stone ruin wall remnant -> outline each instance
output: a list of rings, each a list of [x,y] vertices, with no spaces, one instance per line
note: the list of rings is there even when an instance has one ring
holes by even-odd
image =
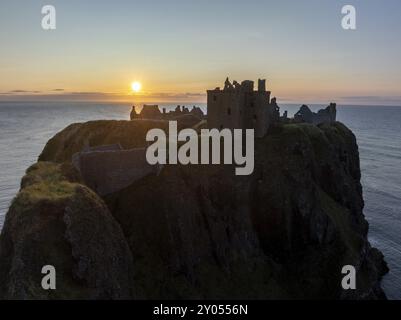
[[[85,183],[98,194],[102,196],[116,192],[130,185],[136,181],[150,174],[158,174],[161,167],[157,165],[150,165],[146,159],[146,148],[138,148],[127,150],[116,150],[115,145],[107,147],[103,146],[98,149],[93,149],[89,151],[85,151],[78,153],[73,156],[73,164],[79,171]]]

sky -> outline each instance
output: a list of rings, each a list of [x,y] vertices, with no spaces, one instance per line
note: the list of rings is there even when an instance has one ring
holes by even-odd
[[[148,101],[162,102],[173,101],[205,102],[205,90],[223,86],[226,77],[239,81],[266,78],[268,88],[279,102],[310,103],[324,103],[332,101],[351,104],[401,105],[401,0],[307,0],[303,1],[285,0],[242,0],[188,1],[170,0],[156,1],[116,0],[112,1],[68,0],[0,0],[0,100],[89,100]],[[344,30],[341,26],[342,15],[341,8],[349,3],[356,8],[357,30]],[[44,5],[53,5],[56,9],[56,30],[43,30],[41,24],[43,16],[41,10]],[[133,81],[142,83],[142,91],[134,94],[130,88]]]

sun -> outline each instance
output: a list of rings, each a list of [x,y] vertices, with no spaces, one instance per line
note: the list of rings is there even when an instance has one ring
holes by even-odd
[[[138,92],[141,90],[141,86],[142,87],[140,82],[135,81],[135,83],[134,81],[131,85],[131,89],[132,87],[133,92],[137,93]]]

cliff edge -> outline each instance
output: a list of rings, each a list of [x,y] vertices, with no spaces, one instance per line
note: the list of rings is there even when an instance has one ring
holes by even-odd
[[[166,166],[158,176],[150,175],[115,193],[102,198],[82,183],[82,179],[70,163],[72,155],[86,145],[92,146],[119,143],[125,148],[143,147],[145,132],[152,126],[167,128],[164,121],[96,121],[69,126],[49,141],[36,164],[28,170],[21,184],[21,189],[9,209],[0,238],[0,298],[55,299],[65,298],[94,299],[192,299],[379,299],[386,298],[380,286],[381,277],[388,271],[381,252],[371,247],[367,239],[368,225],[363,215],[363,201],[360,174],[358,147],[353,133],[341,123],[315,125],[303,124],[287,124],[272,128],[266,136],[255,141],[255,170],[251,176],[234,176],[234,167],[225,165]],[[52,264],[57,269],[57,290],[47,292],[41,288],[41,267]],[[345,291],[341,286],[343,265],[355,266],[357,273],[357,289]]]

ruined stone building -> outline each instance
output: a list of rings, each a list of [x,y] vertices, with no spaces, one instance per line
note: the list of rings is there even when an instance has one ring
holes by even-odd
[[[330,103],[330,104],[327,108],[319,110],[317,113],[311,111],[309,107],[305,105],[302,105],[300,109],[294,116],[294,120],[297,122],[303,122],[310,123],[316,125],[323,123],[332,123],[336,121],[336,104],[334,103]]]
[[[150,174],[158,174],[161,169],[162,165],[150,165],[146,159],[146,148],[138,148],[126,150],[122,149],[118,143],[114,145],[107,145],[87,148],[73,155],[72,162],[75,167],[80,173],[85,184],[101,196],[113,193],[131,185],[134,182]]]
[[[175,120],[178,118],[185,116],[192,116],[198,118],[199,121],[204,120],[205,116],[203,112],[200,108],[195,106],[190,110],[186,106],[182,106],[178,105],[175,109],[176,110],[168,111],[163,107],[161,112],[158,105],[150,105],[144,104],[142,110],[138,114],[134,105],[130,114],[130,120],[138,119],[167,120]]]
[[[279,109],[276,103],[276,98],[270,99],[271,92],[266,90],[266,81],[259,79],[257,91],[254,90],[254,82],[249,80],[244,81],[240,84],[234,80],[232,85],[227,77],[223,91],[219,88],[207,91],[208,127],[220,129],[226,128],[233,129],[255,129],[255,137],[262,137],[266,134],[269,127],[271,125],[279,120]]]

